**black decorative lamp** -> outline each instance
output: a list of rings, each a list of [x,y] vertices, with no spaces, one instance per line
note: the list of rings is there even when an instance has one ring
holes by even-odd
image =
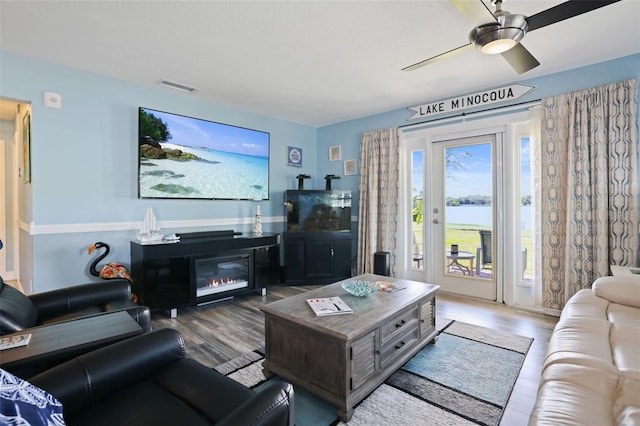
[[[295,177],[298,179],[298,190],[303,190],[304,188],[304,179],[308,179],[312,177],[311,176],[306,174],[300,174]]]
[[[331,190],[332,188],[331,181],[335,179],[341,179],[341,177],[336,175],[330,174],[329,174],[324,177],[326,181],[326,190]]]

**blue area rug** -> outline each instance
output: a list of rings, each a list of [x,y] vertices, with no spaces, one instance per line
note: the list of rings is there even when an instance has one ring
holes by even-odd
[[[355,412],[348,425],[455,425],[498,425],[533,339],[460,322],[454,320],[441,330],[435,343],[426,346],[356,407]],[[295,386],[295,422],[297,426],[341,425],[336,416],[335,407],[300,388]],[[217,367],[218,371],[252,388],[258,390],[268,382],[262,374],[263,351],[259,350]]]

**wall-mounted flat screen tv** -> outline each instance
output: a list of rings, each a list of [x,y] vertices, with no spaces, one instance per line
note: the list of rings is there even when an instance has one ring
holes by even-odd
[[[269,155],[270,133],[140,107],[139,112],[139,139],[138,198],[188,199],[253,200],[269,200]]]

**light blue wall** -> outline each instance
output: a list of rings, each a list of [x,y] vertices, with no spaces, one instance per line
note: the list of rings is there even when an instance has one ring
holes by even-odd
[[[141,200],[137,198],[137,107],[142,106],[264,131],[270,132],[270,200],[259,202],[265,222],[264,231],[281,231],[283,214],[283,191],[297,187],[296,174],[303,173],[317,176],[315,162],[316,128],[243,111],[226,106],[197,99],[192,96],[161,87],[146,87],[69,68],[0,50],[0,97],[30,102],[32,106],[32,182],[27,191],[32,208],[19,219],[32,230],[21,236],[21,245],[33,251],[20,256],[23,263],[33,260],[31,265],[21,264],[21,280],[26,288],[38,292],[95,279],[88,274],[88,264],[91,259],[86,252],[88,246],[95,241],[104,241],[111,245],[112,253],[106,260],[129,264],[129,241],[135,239],[135,230],[103,231],[105,227],[143,221],[147,206],[152,206],[159,221],[214,221],[220,229],[249,230],[250,225],[237,223],[239,219],[249,218],[254,214],[257,203],[249,201],[171,200]],[[301,147],[305,155],[302,168],[287,167],[287,149],[289,145]],[[43,103],[43,92],[55,92],[62,96],[62,109],[47,108]],[[165,229],[169,232],[187,231],[187,229]],[[75,226],[83,228],[81,233],[72,232]]]

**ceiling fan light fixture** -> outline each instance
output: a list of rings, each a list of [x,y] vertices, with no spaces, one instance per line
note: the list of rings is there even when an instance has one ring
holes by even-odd
[[[485,54],[499,54],[504,52],[514,47],[518,42],[510,38],[497,38],[497,39],[489,41],[479,46],[480,51]]]
[[[488,54],[497,54],[502,53],[514,47],[525,36],[527,29],[526,16],[503,12],[504,14],[500,14],[496,16],[497,22],[484,24],[474,28],[469,34],[469,38],[473,45],[483,53]]]

